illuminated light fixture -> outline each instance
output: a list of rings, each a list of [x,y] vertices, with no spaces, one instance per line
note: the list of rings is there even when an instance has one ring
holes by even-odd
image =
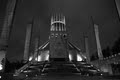
[[[29,58],[29,60],[30,62],[33,58],[31,55]]]
[[[48,62],[49,58],[49,54],[47,54],[46,57],[45,61],[46,59]]]
[[[72,61],[72,56],[73,55],[69,54],[69,60]]]
[[[35,61],[38,61],[38,57],[37,58],[36,56]]]
[[[28,77],[28,75],[25,76]]]
[[[0,75],[0,80],[2,78]]]
[[[77,61],[82,61],[83,59],[82,58],[78,53],[77,55]]]
[[[23,71],[22,69],[21,72]]]
[[[3,67],[0,63],[0,70],[4,69],[3,68]]]
[[[38,59],[38,61],[41,61],[41,56],[39,54]]]

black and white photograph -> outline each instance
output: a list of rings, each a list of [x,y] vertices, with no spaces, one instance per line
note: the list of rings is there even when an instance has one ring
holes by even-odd
[[[0,0],[0,80],[120,80],[120,0]]]

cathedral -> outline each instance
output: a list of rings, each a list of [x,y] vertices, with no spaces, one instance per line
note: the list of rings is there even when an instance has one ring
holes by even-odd
[[[38,45],[39,43],[39,39],[36,39],[35,45],[35,49],[33,53],[32,52],[32,56],[30,52],[30,45],[33,26],[33,22],[31,22],[27,25],[26,36],[25,42],[23,59],[24,61],[24,65],[20,68],[16,70],[15,71],[13,74],[14,77],[25,79],[31,80],[33,78],[37,78],[37,80],[41,79],[41,77],[43,77],[47,79],[48,76],[46,75],[52,75],[53,79],[52,80],[56,79],[55,76],[57,73],[60,77],[62,74],[62,77],[69,74],[72,75],[72,78],[75,74],[75,80],[79,80],[79,78],[85,80],[89,79],[89,76],[91,79],[92,80],[99,79],[101,80],[98,76],[103,76],[108,75],[108,72],[110,75],[117,74],[115,73],[120,74],[119,72],[117,72],[119,68],[118,67],[115,71],[116,66],[115,68],[116,64],[118,66],[120,62],[120,53],[104,58],[101,47],[100,43],[98,25],[94,24],[93,25],[95,34],[98,60],[94,61],[90,61],[89,50],[88,43],[88,39],[89,38],[85,37],[85,46],[86,50],[85,54],[75,45],[69,40],[69,36],[70,36],[68,29],[68,28],[66,25],[66,19],[64,15],[60,14],[56,14],[51,16],[50,27],[50,33],[48,39],[43,45]],[[6,52],[7,54],[8,45],[8,41],[10,36],[11,28],[11,27],[13,23],[14,16],[17,3],[17,0],[10,0],[6,8],[6,13],[1,33],[0,40],[0,72],[4,72],[5,68]],[[97,78],[92,78],[91,76],[96,76],[99,78]],[[69,80],[68,78],[65,80]],[[70,75],[69,78],[71,77]]]
[[[53,74],[54,75],[58,74],[58,75],[62,74],[66,75],[65,74],[69,75],[68,74],[76,75],[76,74],[84,76],[91,76],[95,75],[100,76],[106,73],[103,72],[99,69],[93,65],[89,63],[86,56],[82,54],[81,50],[77,47],[71,42],[69,41],[69,37],[68,30],[66,25],[65,16],[61,15],[54,15],[51,17],[51,21],[50,32],[49,38],[43,45],[36,47],[36,49],[33,55],[28,58],[28,53],[25,52],[24,56],[27,56],[23,58],[25,59],[23,60],[27,60],[27,58],[29,59],[28,60],[23,67],[22,67],[15,72],[14,76],[31,77],[40,77],[42,75],[49,75]],[[26,45],[27,45],[29,41],[27,41]],[[29,50],[26,48],[25,48],[25,49]]]
[[[85,61],[86,59],[86,57],[82,54],[81,50],[69,41],[69,35],[67,29],[65,20],[65,16],[61,15],[54,15],[53,17],[52,15],[51,22],[51,26],[50,31],[49,40],[44,43],[44,44],[39,47],[37,53],[36,52],[37,56],[36,58],[35,56],[35,60],[40,61]],[[30,56],[29,59],[30,61],[33,56]],[[25,53],[24,55],[26,55]]]

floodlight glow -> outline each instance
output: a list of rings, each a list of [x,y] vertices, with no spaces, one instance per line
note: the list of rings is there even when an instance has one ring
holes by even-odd
[[[41,61],[41,56],[39,54],[38,59],[38,61]]]
[[[38,61],[38,57],[37,58],[36,56],[35,61]]]
[[[69,54],[69,60],[72,61],[72,56],[73,55]]]
[[[31,55],[29,58],[29,60],[30,62],[33,58]]]
[[[45,61],[46,59],[48,62],[49,58],[49,54],[47,54],[46,57]]]
[[[3,67],[0,63],[0,70],[4,69],[3,68]]]
[[[44,60],[48,61],[49,59],[49,51],[45,51],[44,55],[45,53],[44,57]]]
[[[82,57],[78,54],[77,55],[77,61],[82,61]]]

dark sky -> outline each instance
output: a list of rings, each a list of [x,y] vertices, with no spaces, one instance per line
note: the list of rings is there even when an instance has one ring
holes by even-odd
[[[92,27],[90,16],[93,16],[94,23],[98,24],[99,25],[100,37],[101,45],[102,49],[106,47],[107,46],[112,46],[115,40],[119,37],[120,33],[120,23],[118,17],[117,11],[114,2],[114,0],[23,0],[19,0],[18,3],[15,16],[14,24],[9,42],[9,47],[7,55],[8,59],[13,61],[14,60],[18,59],[18,60],[22,59],[24,50],[24,45],[27,22],[28,24],[31,20],[33,16],[34,18],[34,25],[32,39],[32,45],[35,37],[39,35],[40,35],[41,43],[41,44],[45,42],[48,38],[50,25],[50,18],[52,14],[62,13],[62,14],[66,16],[66,27],[71,31],[69,31],[71,35],[70,40],[71,41],[83,51],[84,51],[84,44],[83,33],[88,34],[89,40],[90,54],[94,53],[96,50],[96,45],[93,32],[93,25]],[[5,10],[3,8],[0,8],[2,11],[2,9]]]

